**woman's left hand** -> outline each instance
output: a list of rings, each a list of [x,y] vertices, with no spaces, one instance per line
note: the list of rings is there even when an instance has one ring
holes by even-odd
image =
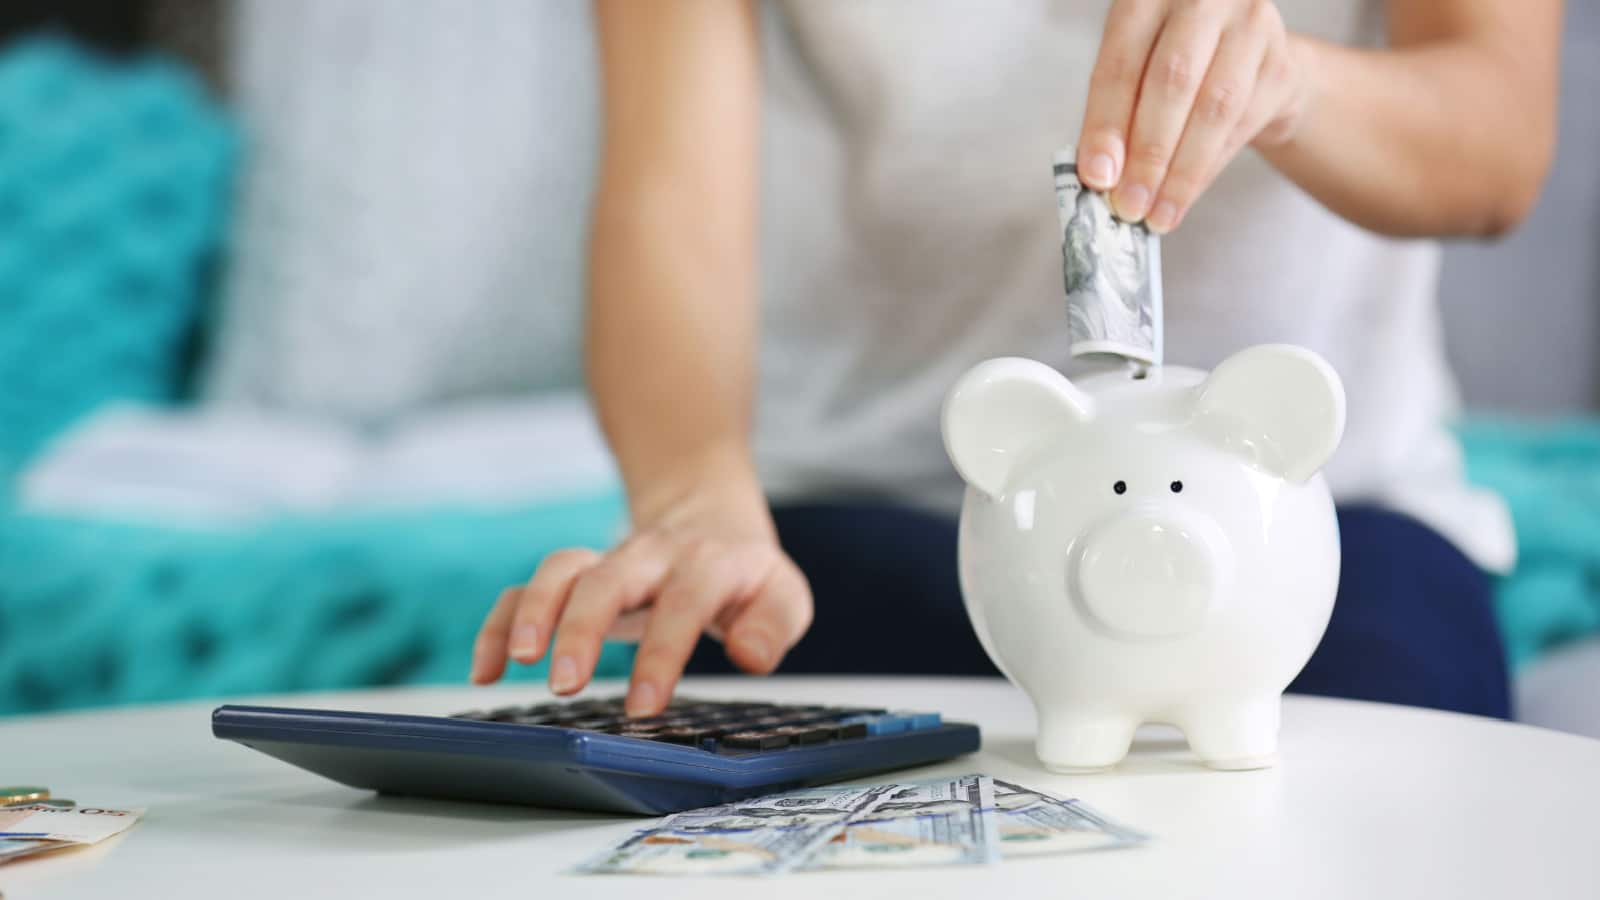
[[[1288,140],[1306,104],[1305,67],[1275,5],[1267,0],[1114,0],[1108,15],[1092,78],[1077,156],[1079,176],[1091,188],[1111,191],[1112,208],[1126,221],[1143,221],[1162,234],[1175,228],[1201,193],[1208,188],[1223,167],[1246,145],[1269,146]]]

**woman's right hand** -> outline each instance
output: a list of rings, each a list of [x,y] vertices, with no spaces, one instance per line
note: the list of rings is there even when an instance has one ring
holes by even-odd
[[[813,599],[805,577],[780,547],[767,505],[753,474],[730,475],[746,467],[709,466],[704,475],[634,502],[635,528],[623,542],[604,554],[586,549],[563,549],[547,556],[528,583],[504,590],[482,626],[474,649],[471,679],[481,685],[498,680],[510,659],[527,665],[543,658],[554,637],[549,680],[555,694],[574,694],[589,682],[606,637],[640,639],[625,707],[630,716],[656,715],[665,707],[702,632],[722,641],[732,662],[757,675],[771,672],[810,625]]]

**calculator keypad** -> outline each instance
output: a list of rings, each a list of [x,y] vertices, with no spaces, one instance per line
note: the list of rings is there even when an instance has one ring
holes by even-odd
[[[935,728],[942,724],[940,714],[879,709],[814,705],[786,705],[748,701],[709,701],[678,697],[658,716],[629,718],[624,714],[622,697],[502,707],[486,711],[475,710],[456,714],[454,718],[564,728],[700,748],[706,750],[765,751]]]

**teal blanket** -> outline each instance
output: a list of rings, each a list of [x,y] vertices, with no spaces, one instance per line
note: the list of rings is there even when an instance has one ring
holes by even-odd
[[[568,545],[603,547],[612,542],[625,515],[621,495],[610,494],[505,510],[436,510],[372,516],[280,520],[249,531],[222,532],[61,519],[0,512],[0,714],[198,697],[399,684],[464,682],[475,629],[501,587],[525,579],[547,552]],[[1498,584],[1498,608],[1511,657],[1517,665],[1562,642],[1600,631],[1600,422],[1542,425],[1476,421],[1461,428],[1471,478],[1507,497],[1521,543],[1519,567]],[[631,665],[631,646],[613,645],[601,659],[601,674],[624,675]],[[514,667],[513,678],[539,678],[542,667]]]
[[[1517,569],[1498,583],[1497,608],[1513,665],[1522,665],[1553,646],[1600,631],[1600,422],[1584,420],[1537,424],[1478,419],[1460,428],[1471,479],[1500,493],[1509,502],[1520,548]]]
[[[496,511],[439,510],[370,517],[282,520],[248,531],[217,532],[0,514],[0,714],[197,697],[438,682],[465,683],[474,632],[502,587],[526,579],[545,553],[567,545],[608,546],[624,516],[619,494]],[[608,646],[600,664],[601,675],[623,675],[631,667],[631,646]],[[513,668],[513,678],[539,678],[542,666]]]

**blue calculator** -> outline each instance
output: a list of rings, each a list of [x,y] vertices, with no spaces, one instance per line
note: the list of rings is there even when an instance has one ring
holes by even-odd
[[[877,708],[675,699],[660,716],[626,718],[620,697],[513,706],[438,717],[233,705],[220,706],[212,715],[213,736],[242,744],[348,786],[401,795],[654,815],[925,764],[978,750],[981,736],[976,725],[944,721],[938,713],[893,711]]]

